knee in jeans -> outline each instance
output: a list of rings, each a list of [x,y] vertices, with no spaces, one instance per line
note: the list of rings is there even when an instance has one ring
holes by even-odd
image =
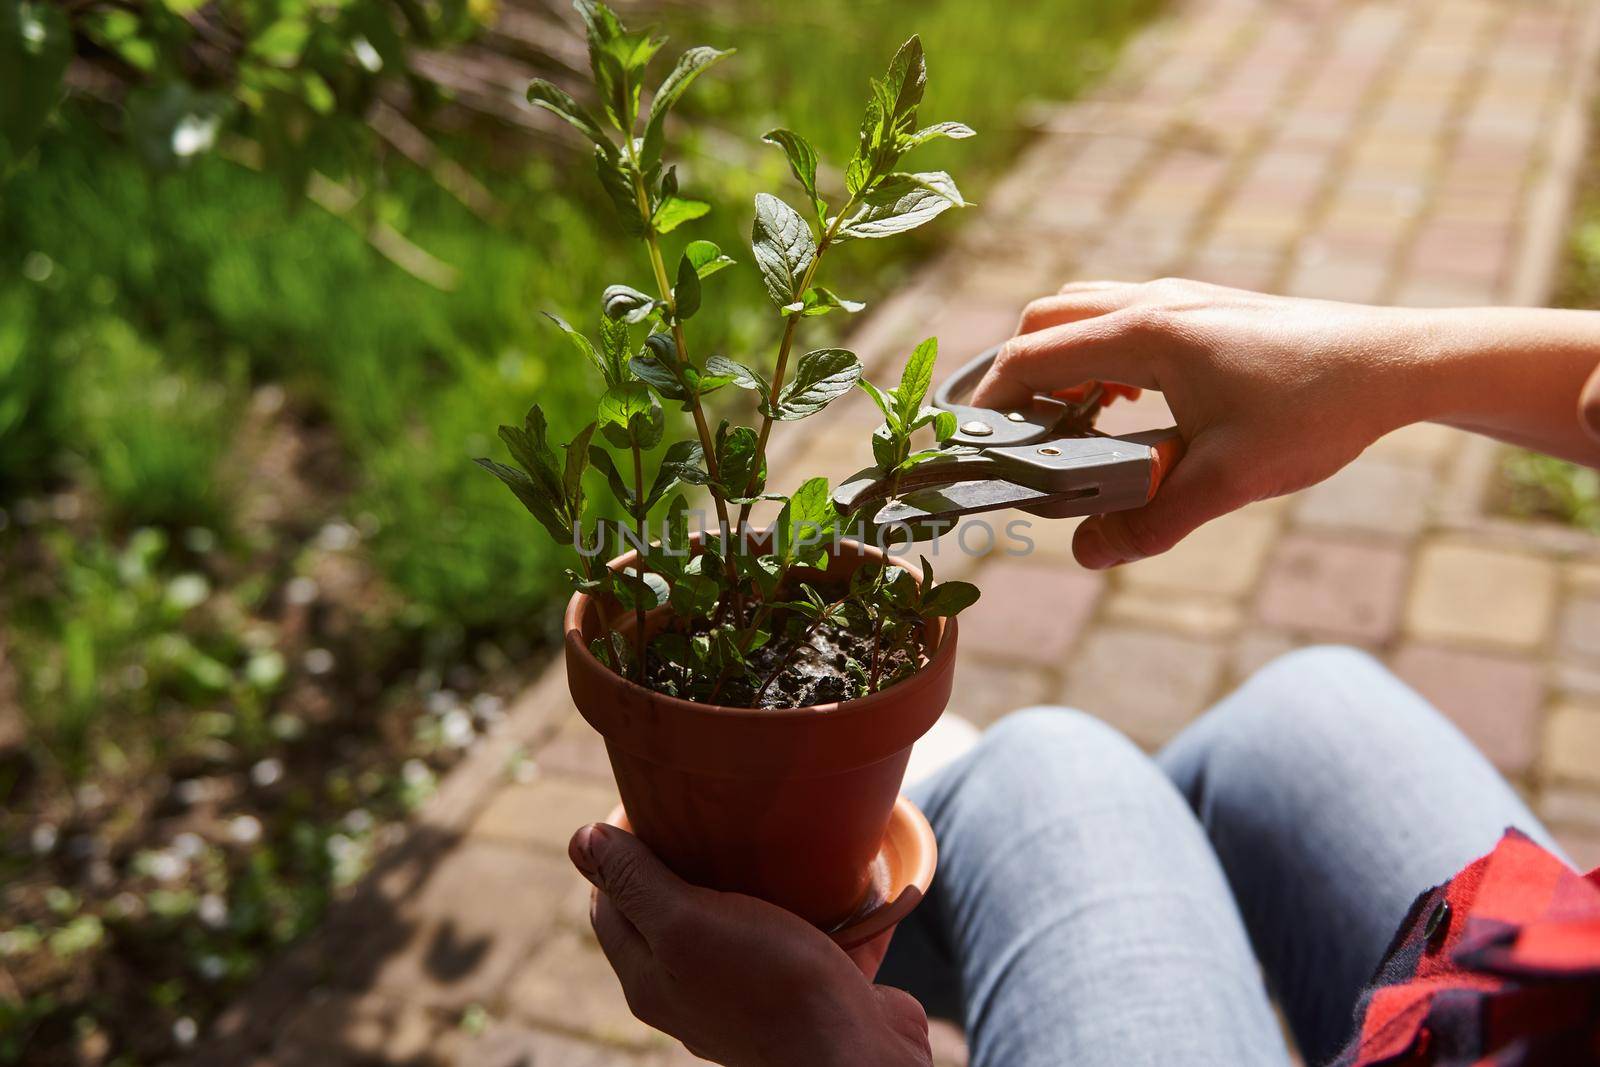
[[[1208,715],[1211,747],[1237,751],[1253,760],[1259,752],[1293,749],[1292,739],[1309,735],[1324,739],[1389,731],[1413,715],[1434,716],[1438,714],[1398,682],[1385,666],[1365,651],[1345,646],[1312,646],[1285,654],[1259,670],[1234,694]]]
[[[1028,768],[1045,766],[1058,771],[1064,767],[1121,768],[1131,761],[1144,761],[1144,756],[1133,743],[1108,724],[1079,710],[1062,707],[1041,706],[1020,710],[1007,715],[985,732],[977,750],[979,761],[1000,771],[1025,773]]]

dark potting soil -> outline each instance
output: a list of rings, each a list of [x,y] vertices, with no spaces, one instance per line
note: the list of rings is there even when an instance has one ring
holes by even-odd
[[[828,624],[815,629],[800,647],[779,637],[747,657],[756,680],[753,684],[742,678],[729,678],[714,702],[726,706],[770,708],[774,709],[808,707],[866,695],[873,654],[873,634],[862,634]],[[645,685],[659,691],[681,693],[687,667],[652,654]],[[902,647],[891,651],[879,649],[878,685],[880,689],[914,672],[920,663]],[[756,689],[785,660],[780,674],[757,697]]]

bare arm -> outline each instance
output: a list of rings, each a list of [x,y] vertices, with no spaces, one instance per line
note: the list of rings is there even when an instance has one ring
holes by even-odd
[[[1159,494],[1145,507],[1086,520],[1076,535],[1074,551],[1085,566],[1105,567],[1163,552],[1199,525],[1244,504],[1304,488],[1333,474],[1380,436],[1410,423],[1437,420],[1600,468],[1600,381],[1584,386],[1600,362],[1600,313],[1497,308],[1450,310],[1388,308],[1279,297],[1175,279],[1143,284],[1086,281],[1029,305],[1018,331],[977,390],[976,402],[997,408],[1021,402],[1028,395],[1099,377],[1162,391],[1189,449]]]

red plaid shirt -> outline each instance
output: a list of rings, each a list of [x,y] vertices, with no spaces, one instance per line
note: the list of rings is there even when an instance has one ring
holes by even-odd
[[[1495,849],[1440,886],[1422,893],[1415,901],[1355,1012],[1359,1030],[1333,1066],[1410,1065],[1513,1067],[1600,1063],[1600,868],[1582,877],[1517,830],[1508,830]]]

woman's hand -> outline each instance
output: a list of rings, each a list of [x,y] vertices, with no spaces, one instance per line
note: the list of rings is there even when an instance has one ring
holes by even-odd
[[[1503,308],[1448,310],[1398,309],[1279,297],[1170,278],[1145,284],[1090,282],[1069,284],[1057,296],[1034,301],[974,395],[974,403],[995,408],[1021,405],[1030,396],[1098,378],[1160,390],[1171,409],[1188,450],[1151,502],[1140,508],[1088,519],[1078,528],[1073,549],[1083,565],[1098,569],[1164,552],[1204,522],[1254,501],[1306,488],[1336,472],[1379,436],[1412,422],[1431,418],[1595,465],[1600,452],[1578,415],[1584,380],[1600,361],[1600,314]]]
[[[925,1014],[915,999],[901,991],[872,985],[860,967],[876,970],[876,958],[857,963],[816,928],[788,912],[752,897],[697,888],[676,877],[634,836],[607,824],[580,827],[568,846],[573,864],[596,886],[590,917],[602,948],[618,976],[632,1012],[643,1022],[682,1041],[694,1054],[731,1067],[838,1067],[871,1063],[876,1067],[927,1067],[931,1063]]]

